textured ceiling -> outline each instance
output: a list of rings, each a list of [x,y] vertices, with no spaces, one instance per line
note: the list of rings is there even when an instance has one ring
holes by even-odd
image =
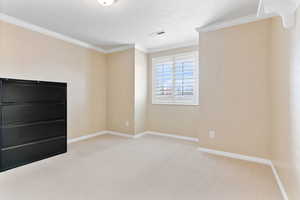
[[[98,4],[96,0],[0,0],[1,6],[1,12],[30,23],[100,47],[107,50],[129,44],[135,44],[148,50],[191,43],[196,43],[198,34],[196,33],[195,28],[216,22],[253,14],[256,13],[259,0],[117,0],[117,3],[110,7],[103,7]],[[151,37],[150,33],[163,30],[167,33],[161,37]]]

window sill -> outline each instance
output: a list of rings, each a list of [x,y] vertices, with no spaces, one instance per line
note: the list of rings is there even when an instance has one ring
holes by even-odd
[[[160,102],[158,103],[152,103],[152,105],[162,105],[169,106],[167,105],[174,106],[198,106],[201,104],[197,103],[166,103]]]

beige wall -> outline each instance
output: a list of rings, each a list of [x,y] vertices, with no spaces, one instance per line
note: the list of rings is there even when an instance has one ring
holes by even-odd
[[[198,130],[200,125],[198,120],[199,116],[199,106],[194,106],[172,105],[156,105],[152,104],[152,62],[151,64],[152,58],[164,56],[192,51],[195,51],[199,48],[196,46],[191,46],[193,47],[182,48],[154,53],[148,55],[148,104],[147,125],[147,129],[151,131],[181,135],[183,136],[198,137]]]
[[[0,77],[22,79],[28,79],[49,81],[68,82],[68,137],[72,138],[87,134],[93,133],[106,129],[106,64],[105,55],[98,52],[80,47],[34,32],[0,21],[1,30],[0,53]]]
[[[200,33],[200,44],[199,48],[200,56],[200,111],[198,117],[200,147],[201,147],[253,156],[268,158],[270,157],[270,102],[268,75],[268,55],[269,33],[271,25],[271,19],[229,28],[207,33]],[[208,129],[214,129],[216,132],[216,136],[213,140],[208,137]]]
[[[134,74],[135,78],[134,88],[135,86],[135,95],[134,93],[135,102],[134,106],[135,106],[134,116],[135,120],[135,132],[136,134],[141,133],[147,130],[146,128],[147,112],[147,59],[147,55],[143,52],[139,50],[135,49],[135,64],[134,68],[135,72]]]
[[[135,130],[134,115],[134,101],[135,103],[134,94],[135,87],[134,84],[134,78],[135,48],[123,51],[112,53],[107,55],[108,72],[107,75],[107,104],[108,108],[107,115],[107,125],[109,130],[114,131],[131,134],[134,134]],[[126,122],[128,122],[128,127],[126,123]]]
[[[1,66],[0,71],[0,77],[64,82],[68,82],[68,137],[72,138],[105,130],[109,130],[132,134],[136,132],[142,132],[146,130],[147,62],[146,54],[132,48],[132,49],[105,55],[101,53],[74,45],[45,35],[5,23],[1,21],[1,37],[0,62]]]
[[[272,34],[270,67],[272,88],[272,158],[273,162],[286,189],[290,200],[297,200],[300,196],[300,146],[300,93],[300,10],[298,10],[297,17],[297,23],[296,27],[290,30],[283,29],[280,18],[273,19],[272,24]]]
[[[291,200],[296,200],[300,195],[300,171],[299,167],[300,153],[300,106],[300,60],[300,10],[297,14],[298,23],[296,27],[291,30],[283,29],[279,18],[252,23],[207,33],[201,33],[199,41],[200,69],[200,106],[151,105],[151,58],[195,50],[199,47],[184,48],[150,54],[149,56],[137,50],[131,49],[106,55],[34,32],[0,21],[0,77],[64,82],[68,82],[68,137],[73,138],[103,130],[110,130],[132,134],[148,130],[195,137],[199,137],[201,147],[267,158],[271,157],[277,169]],[[207,134],[209,129],[217,130],[215,139],[210,139]]]
[[[198,46],[154,53],[147,55],[135,49],[131,49],[106,55],[95,51],[84,48],[0,21],[0,77],[64,82],[68,82],[68,137],[73,138],[103,130],[109,130],[132,134],[147,130],[195,137],[199,137],[201,147],[267,158],[272,158],[291,200],[296,200],[300,195],[300,170],[299,166],[300,156],[300,87],[300,10],[297,12],[297,26],[291,30],[283,29],[279,18],[252,23],[207,33],[200,33],[199,44],[200,66],[200,106],[152,105],[151,100],[152,79],[151,70],[151,58],[197,50]],[[209,139],[208,134],[208,129],[213,129],[217,132],[215,139]]]

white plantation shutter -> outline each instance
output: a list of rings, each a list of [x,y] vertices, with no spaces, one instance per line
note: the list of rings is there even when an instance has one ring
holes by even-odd
[[[170,57],[154,58],[152,61],[152,75],[153,73],[152,82],[152,104],[168,104],[191,105],[198,105],[198,85],[199,81],[198,58],[198,52],[193,52],[191,53],[169,56]]]

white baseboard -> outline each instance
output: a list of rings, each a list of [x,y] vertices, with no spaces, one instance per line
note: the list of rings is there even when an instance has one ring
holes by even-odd
[[[111,134],[112,135],[124,137],[131,138],[135,138],[135,135],[131,134],[133,135],[124,133],[113,131],[106,131],[107,134]]]
[[[285,189],[283,184],[275,167],[271,161],[270,167],[271,166],[273,173],[275,177],[276,181],[278,185],[284,200],[288,200],[288,196]]]
[[[133,135],[117,132],[113,131],[109,131],[105,130],[106,131],[102,131],[95,133],[83,136],[71,139],[68,139],[67,143],[69,144],[85,140],[95,137],[102,135],[108,134],[118,136],[130,138],[135,138],[135,135]]]
[[[67,143],[69,144],[77,142],[91,138],[106,134],[107,134],[107,131],[102,131],[95,133],[79,137],[72,139],[68,139]]]
[[[199,147],[198,150],[203,152],[232,158],[237,159],[253,162],[262,164],[267,165],[271,167],[277,183],[282,194],[284,200],[288,200],[288,197],[286,191],[280,178],[271,160],[266,159],[262,158],[249,156],[233,153],[204,148]],[[145,135],[152,135],[168,137],[185,140],[190,141],[197,142],[200,140],[197,138],[189,137],[163,133],[148,131],[134,135],[123,133],[112,131],[101,131],[96,133],[72,139],[68,139],[68,144],[81,141],[84,140],[102,135],[109,134],[113,135],[118,136],[135,139],[142,137]]]
[[[134,135],[135,140],[136,139],[142,137],[148,133],[146,132],[142,132],[144,133],[141,133]]]
[[[271,160],[266,159],[262,158],[249,156],[233,153],[232,153],[221,151],[205,148],[201,148],[201,146],[198,150],[203,152],[221,156],[228,157],[235,159],[243,160],[251,162],[254,162],[270,166],[275,177],[277,183],[282,195],[284,200],[288,200],[288,197],[286,191],[282,182],[278,174],[276,169],[273,164]]]
[[[199,140],[198,138],[183,136],[176,135],[172,134],[163,133],[150,131],[146,131],[146,132],[141,134],[142,136],[145,135],[153,135],[167,137],[179,139],[184,140],[196,142],[200,141]]]
[[[232,153],[221,151],[205,148],[201,148],[201,147],[197,150],[204,152],[217,155],[228,157],[236,159],[238,159],[253,162],[254,162],[266,165],[271,165],[271,161],[267,159],[256,157],[249,156],[233,153]]]
[[[103,131],[88,135],[79,137],[78,138],[70,139],[68,141],[69,144],[72,143],[95,137],[100,135],[109,134],[117,136],[125,137],[130,138],[136,139],[144,136],[145,135],[152,135],[168,137],[184,140],[198,142],[198,138],[189,137],[170,134],[156,132],[148,131],[134,135],[132,134],[128,134],[114,131],[110,131],[106,130],[107,131]]]

